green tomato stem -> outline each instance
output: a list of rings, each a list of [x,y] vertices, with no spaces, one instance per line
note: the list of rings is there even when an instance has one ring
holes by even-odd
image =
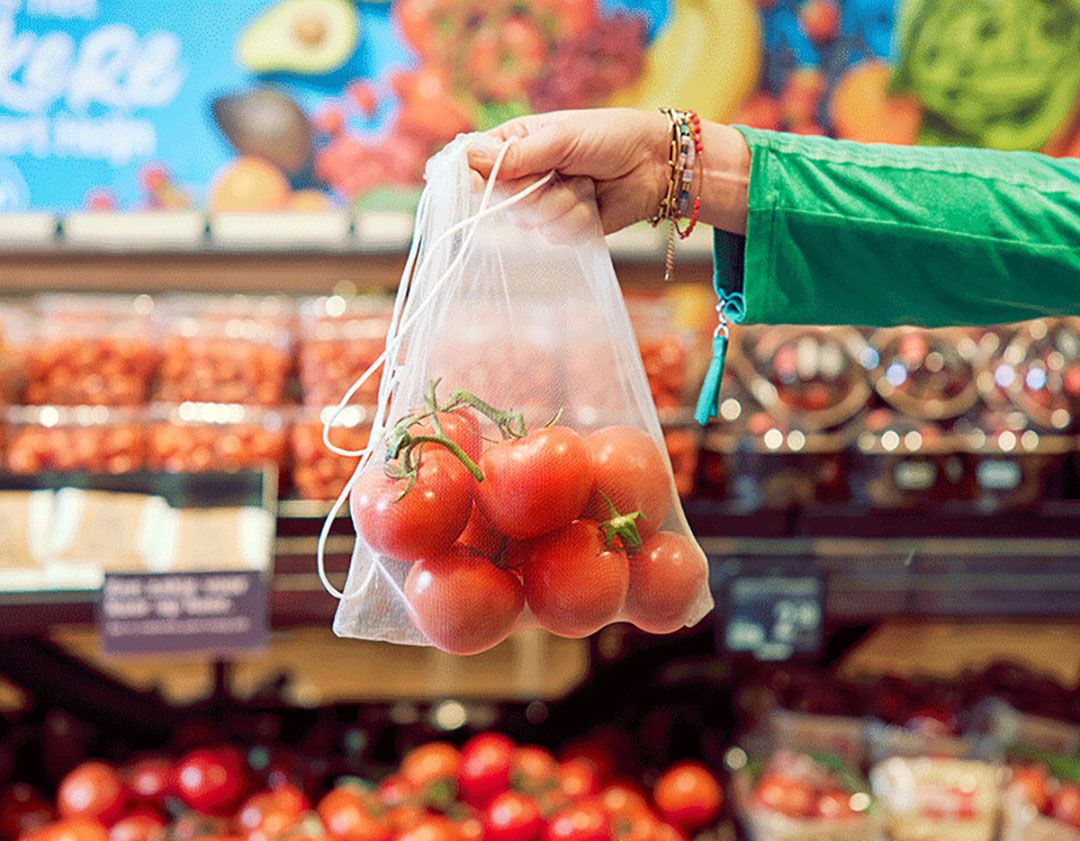
[[[424,435],[420,436],[410,436],[409,442],[405,450],[407,460],[411,455],[412,451],[419,445],[425,443],[432,443],[443,447],[450,451],[469,471],[478,482],[483,481],[484,477],[482,470],[464,451],[457,443],[442,435]]]

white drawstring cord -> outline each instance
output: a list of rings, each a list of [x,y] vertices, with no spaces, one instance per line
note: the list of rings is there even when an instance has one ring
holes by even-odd
[[[545,186],[555,176],[552,172],[515,194],[491,207],[487,206],[495,187],[497,176],[507,151],[517,138],[511,137],[504,142],[495,160],[476,213],[451,226],[431,243],[419,265],[414,268],[415,259],[421,244],[418,231],[422,231],[428,203],[426,186],[419,202],[410,252],[401,278],[385,349],[380,355],[346,392],[332,413],[324,420],[323,441],[333,453],[350,457],[359,457],[358,464],[328,513],[320,534],[317,552],[317,571],[324,588],[336,598],[341,599],[345,595],[330,583],[325,570],[325,547],[334,521],[375,449],[375,443],[380,438],[396,371],[400,341],[418,318],[436,299],[443,287],[467,257],[480,221],[510,207]],[[379,392],[377,406],[368,445],[358,452],[337,447],[330,441],[329,434],[333,424],[360,387],[384,364],[385,368]],[[456,256],[417,308],[401,321],[411,300],[408,295],[412,277],[425,269],[432,256],[443,241],[463,228],[469,228]]]

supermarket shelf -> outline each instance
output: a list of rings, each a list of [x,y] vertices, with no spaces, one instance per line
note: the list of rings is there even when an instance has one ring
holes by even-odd
[[[826,580],[826,620],[840,625],[914,616],[964,618],[1001,617],[1053,618],[1074,616],[1080,594],[1080,503],[1049,505],[1042,510],[991,515],[971,509],[907,514],[826,509],[791,512],[738,511],[719,503],[697,500],[687,504],[688,517],[713,561],[714,587],[721,590],[728,575],[766,572],[779,565],[815,572]],[[337,603],[325,592],[314,570],[315,542],[328,506],[324,503],[281,503],[271,599],[272,624],[278,628],[330,623]],[[0,594],[0,634],[34,634],[60,625],[92,622],[95,594],[90,591],[56,591],[48,593]],[[343,582],[353,544],[350,522],[345,515],[335,522],[327,548],[327,568],[332,580]],[[852,523],[864,523],[858,533],[849,528]]]

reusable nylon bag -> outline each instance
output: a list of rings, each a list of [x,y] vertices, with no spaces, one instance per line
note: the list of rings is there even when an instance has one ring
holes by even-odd
[[[470,136],[464,134],[428,161],[410,255],[399,287],[384,356],[342,398],[340,410],[382,362],[383,369],[370,443],[362,452],[335,448],[329,419],[323,438],[334,451],[359,457],[359,463],[323,529],[318,568],[324,583],[340,600],[333,627],[339,636],[421,645],[467,654],[490,648],[516,629],[539,625],[564,636],[585,636],[614,620],[626,620],[662,633],[697,622],[712,607],[705,556],[693,539],[682,511],[638,348],[601,229],[594,196],[586,195],[561,219],[538,224],[542,212],[581,184],[560,181],[553,173],[507,198],[495,178],[511,142],[505,143],[483,190],[466,162]],[[349,493],[357,537],[346,585],[340,594],[327,580],[321,560],[330,524]],[[456,453],[433,439],[441,434],[461,445]],[[472,450],[469,466],[458,456]]]

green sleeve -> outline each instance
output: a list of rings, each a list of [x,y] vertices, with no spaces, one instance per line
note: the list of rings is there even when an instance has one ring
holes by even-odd
[[[1080,314],[1080,159],[1053,159],[1039,154],[968,149],[867,145],[739,127],[752,151],[746,238],[718,231],[714,235],[716,285],[721,294],[743,293],[746,322],[763,323],[945,326],[994,324],[1045,316]]]

